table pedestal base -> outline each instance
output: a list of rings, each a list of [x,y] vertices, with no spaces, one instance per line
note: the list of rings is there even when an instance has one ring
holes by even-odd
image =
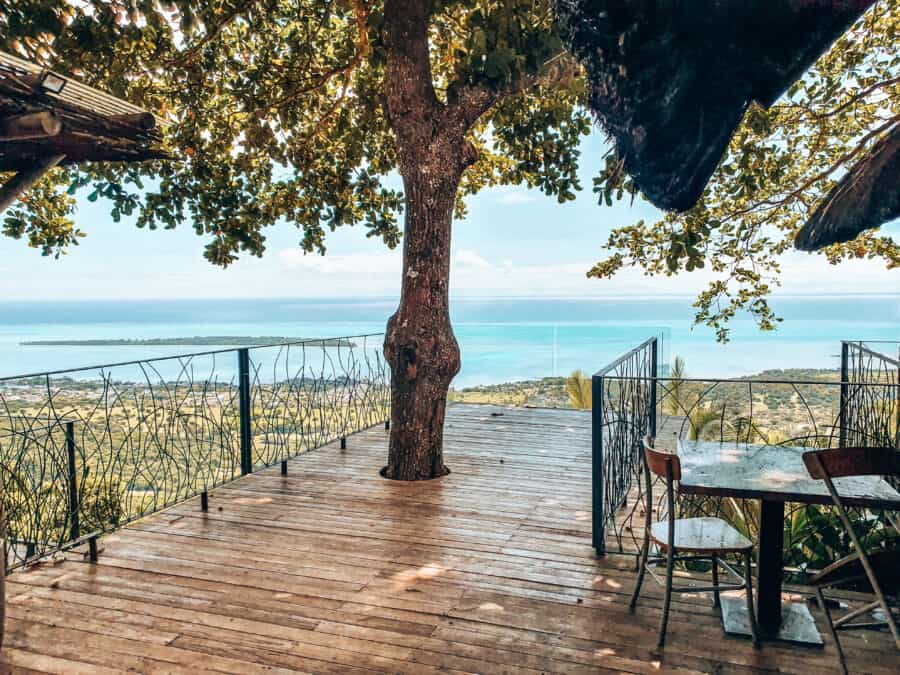
[[[782,619],[779,631],[775,636],[767,635],[761,630],[760,638],[764,640],[777,640],[819,647],[823,646],[823,640],[816,626],[815,621],[806,605],[802,603],[787,603],[782,605]],[[751,636],[750,626],[745,598],[722,596],[721,601],[721,609],[723,624],[726,633],[734,635]]]

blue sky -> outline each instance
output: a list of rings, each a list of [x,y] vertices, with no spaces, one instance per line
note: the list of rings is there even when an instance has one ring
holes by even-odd
[[[365,228],[345,228],[329,235],[327,256],[304,255],[297,245],[300,233],[288,224],[267,230],[268,250],[263,259],[247,257],[225,271],[213,267],[202,258],[203,240],[187,224],[173,231],[140,231],[128,222],[113,223],[103,206],[82,199],[75,221],[89,236],[61,259],[44,258],[23,243],[0,237],[0,292],[6,300],[246,297],[311,297],[390,296],[399,292],[400,251],[390,252],[380,241],[365,238]],[[645,203],[598,206],[589,187],[604,154],[604,139],[597,131],[584,143],[581,173],[585,189],[576,201],[562,205],[536,191],[511,187],[488,190],[469,200],[469,217],[454,224],[451,293],[457,296],[604,296],[693,295],[709,280],[703,273],[684,274],[674,279],[648,279],[638,270],[629,270],[612,281],[587,280],[584,272],[605,254],[602,247],[612,227],[659,216],[659,212]],[[869,293],[892,291],[897,287],[897,275],[875,262],[859,262],[833,267],[820,257],[792,252],[785,261],[782,294]],[[896,223],[887,231],[899,233]]]

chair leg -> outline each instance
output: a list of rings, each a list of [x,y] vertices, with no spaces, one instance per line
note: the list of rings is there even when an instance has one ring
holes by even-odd
[[[639,568],[638,575],[629,606],[629,611],[633,612],[636,606],[640,591],[644,578],[648,556],[649,548],[649,537],[646,536],[640,553],[638,559]]]
[[[718,589],[719,584],[718,565],[717,556],[713,555],[711,559],[712,563],[712,581],[714,588],[713,592],[714,602],[714,608],[720,608],[720,593]]]
[[[658,638],[658,647],[661,648],[665,645],[666,632],[672,592],[673,582],[674,560],[674,547],[669,546],[667,550],[667,557],[666,580],[665,595],[662,615]]]
[[[897,649],[900,649],[900,631],[893,615],[892,610],[883,593],[879,585],[873,587],[882,610],[886,614],[886,619],[889,629],[893,636]]]
[[[753,645],[756,649],[759,647],[759,636],[754,604],[753,598],[752,579],[752,555],[749,551],[744,554],[745,572],[746,598],[747,608]]]
[[[831,638],[837,651],[842,671],[846,675],[848,672],[844,655],[841,644],[837,635],[837,632],[834,626],[832,616],[821,588],[816,588],[817,601],[825,616],[828,629]]]

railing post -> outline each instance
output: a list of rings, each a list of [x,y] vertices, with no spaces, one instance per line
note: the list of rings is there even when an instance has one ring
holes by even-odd
[[[238,349],[239,383],[239,406],[240,428],[240,448],[241,474],[246,475],[252,472],[253,465],[252,460],[252,430],[249,352],[247,348]]]
[[[602,376],[594,375],[592,379],[592,436],[591,440],[592,458],[592,544],[598,556],[604,556],[606,551],[605,542],[603,502],[603,470],[602,466],[603,458],[603,392],[604,384]]]
[[[900,365],[897,368],[897,387],[895,390],[894,400],[895,410],[895,430],[894,447],[900,451]]]
[[[843,448],[847,446],[847,408],[849,397],[849,346],[846,341],[842,341],[841,346],[840,399],[839,422],[839,447]]]
[[[648,429],[648,433],[650,437],[655,439],[657,432],[657,414],[656,410],[657,404],[658,364],[658,342],[657,338],[653,338],[651,345],[651,372],[650,395]]]
[[[65,438],[67,454],[68,486],[68,496],[70,519],[70,537],[73,541],[79,539],[80,535],[79,506],[78,486],[77,475],[74,420],[65,422]]]

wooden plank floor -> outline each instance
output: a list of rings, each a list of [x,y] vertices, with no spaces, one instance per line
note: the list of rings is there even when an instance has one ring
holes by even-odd
[[[437,481],[411,484],[387,481],[377,476],[386,456],[386,431],[377,427],[349,438],[346,452],[332,445],[291,461],[287,479],[275,467],[214,491],[205,515],[195,499],[140,521],[103,540],[99,565],[74,559],[15,573],[9,579],[7,634],[0,662],[7,669],[22,672],[294,672],[489,673],[706,672],[743,673],[766,671],[817,673],[835,671],[834,651],[768,644],[756,652],[746,640],[726,638],[706,596],[676,596],[667,648],[655,651],[655,634],[662,601],[651,581],[635,615],[627,612],[634,576],[632,558],[616,555],[597,561],[590,546],[590,420],[586,412],[451,406],[446,431],[446,460],[454,473]],[[897,672],[898,657],[886,635],[859,634],[846,638],[851,667],[868,672]]]

